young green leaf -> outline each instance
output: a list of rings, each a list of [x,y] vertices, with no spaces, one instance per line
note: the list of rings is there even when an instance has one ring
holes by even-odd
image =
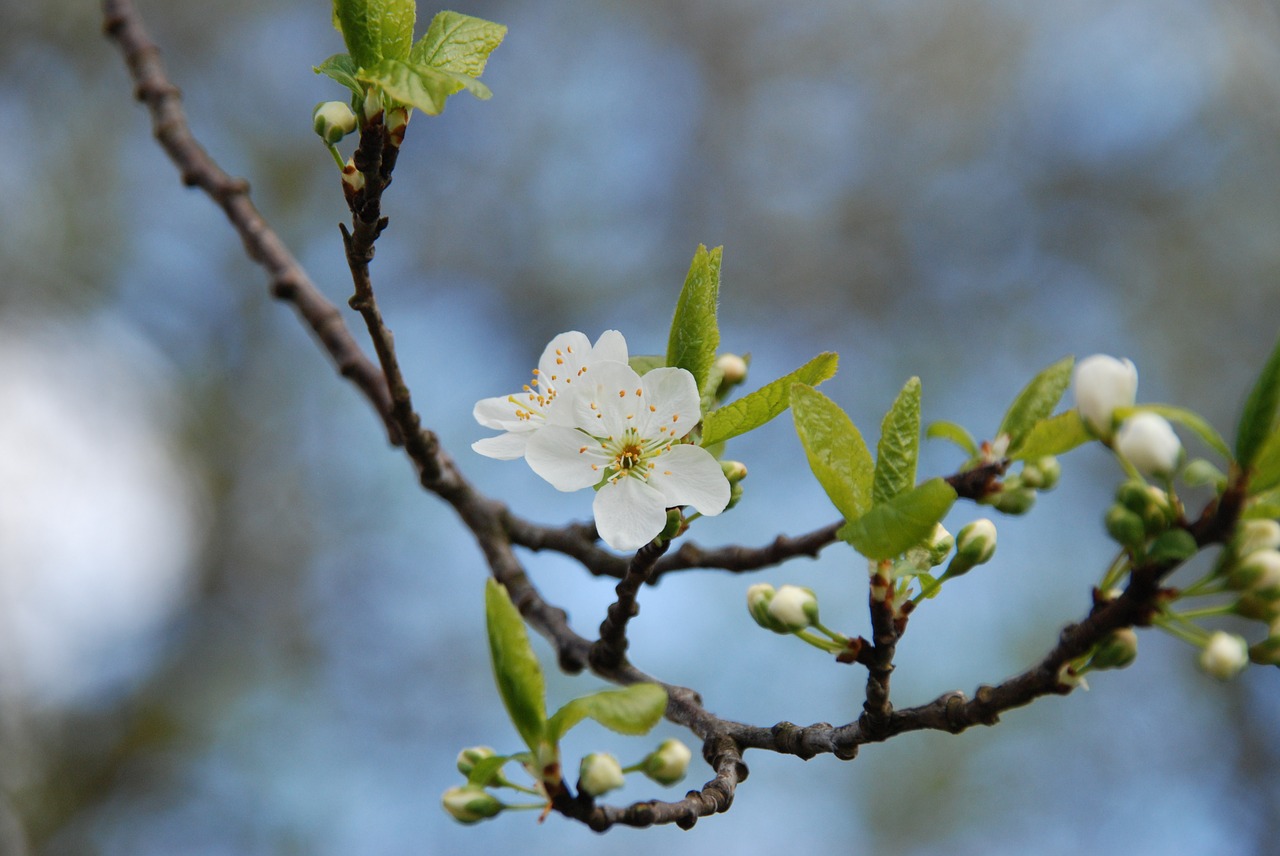
[[[958,446],[972,458],[978,457],[980,452],[977,442],[968,430],[956,423],[944,420],[931,423],[926,430],[926,438],[931,439],[945,439]]]
[[[1016,452],[1023,439],[1037,423],[1048,417],[1059,402],[1070,383],[1074,357],[1069,356],[1052,364],[1036,375],[1018,395],[1003,418],[996,436],[1006,435],[1010,437],[1009,452]]]
[[[543,741],[546,730],[545,687],[543,674],[529,641],[523,620],[503,586],[490,577],[485,584],[486,617],[493,671],[499,691],[511,719],[522,739],[535,752]]]
[[[585,718],[591,718],[613,731],[628,735],[642,735],[651,730],[662,717],[667,705],[667,693],[663,687],[654,683],[639,683],[616,690],[606,690],[570,701],[553,714],[548,722],[546,735],[549,742],[556,743],[573,727]]]
[[[364,88],[357,78],[357,68],[355,62],[349,54],[337,54],[330,57],[318,66],[312,67],[315,73],[326,75],[358,95],[363,94]]]
[[[707,396],[711,393],[708,381],[720,339],[716,315],[720,279],[722,248],[718,247],[710,251],[703,245],[699,245],[680,294],[670,331],[666,363],[670,366],[686,369],[694,376],[700,395]]]
[[[629,357],[628,362],[631,368],[638,374],[642,376],[653,369],[666,366],[665,357],[661,355],[633,355]]]
[[[878,443],[872,495],[874,505],[885,501],[913,487],[915,483],[920,434],[921,385],[919,377],[912,377],[907,381],[884,418]]]
[[[481,99],[488,99],[492,94],[485,85],[467,76],[391,59],[380,61],[373,69],[363,70],[358,76],[360,80],[376,84],[395,100],[420,110],[429,115],[437,115],[443,110],[448,97],[465,88]]]
[[[334,13],[349,53],[358,67],[368,70],[384,59],[407,60],[411,48],[416,9],[415,0],[334,0]]]
[[[1278,341],[1246,401],[1239,425],[1236,441],[1236,457],[1240,467],[1249,468],[1254,464],[1257,455],[1270,434],[1275,430],[1277,408],[1280,403],[1280,341]]]
[[[1255,460],[1253,471],[1249,481],[1250,494],[1267,490],[1280,484],[1280,429],[1272,433],[1263,444]]]
[[[814,387],[836,374],[838,355],[825,351],[794,371],[739,399],[706,414],[703,424],[701,446],[709,447],[750,431],[768,422],[788,408],[791,384],[799,382]]]
[[[1077,410],[1073,409],[1040,421],[1025,435],[1016,452],[1008,456],[1013,460],[1034,460],[1045,457],[1060,455],[1094,439],[1086,427]]]
[[[1196,434],[1208,446],[1228,460],[1232,458],[1230,448],[1221,436],[1203,417],[1188,409],[1170,405],[1156,404],[1142,404],[1115,410],[1115,416],[1122,421],[1135,413],[1148,412],[1162,416],[1169,421],[1181,425]]]
[[[812,470],[833,504],[847,521],[859,519],[871,506],[872,485],[875,466],[864,440],[847,414],[826,396],[805,384],[793,383],[790,390],[790,403],[797,431]]]
[[[838,532],[838,536],[849,543],[861,554],[872,560],[890,559],[897,556],[919,543],[933,532],[934,526],[943,519],[956,499],[956,491],[942,478],[934,478],[883,503],[874,506],[862,516],[845,524]]]
[[[477,78],[483,73],[489,55],[503,40],[508,30],[505,26],[452,11],[442,11],[435,15],[426,33],[412,48],[408,58],[412,64],[427,66]]]
[[[480,787],[486,787],[494,782],[499,776],[505,764],[512,760],[511,756],[494,755],[480,760],[475,763],[467,775],[468,784]]]

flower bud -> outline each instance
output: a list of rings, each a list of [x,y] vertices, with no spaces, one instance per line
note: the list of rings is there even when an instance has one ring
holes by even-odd
[[[1145,412],[1133,415],[1124,421],[1115,437],[1115,450],[1146,476],[1167,477],[1175,471],[1182,454],[1182,445],[1171,425],[1165,418],[1153,413]]]
[[[1280,552],[1275,549],[1259,549],[1249,552],[1230,573],[1228,577],[1228,583],[1232,589],[1239,591],[1254,590],[1266,590],[1280,588]]]
[[[1280,523],[1275,520],[1254,519],[1245,521],[1238,526],[1234,546],[1236,554],[1243,558],[1257,551],[1264,550],[1275,550],[1280,547]]]
[[[1020,474],[1023,484],[1028,487],[1040,490],[1051,490],[1059,481],[1061,474],[1061,467],[1056,457],[1049,456],[1033,461],[1029,461],[1024,464]]]
[[[1229,680],[1246,667],[1249,661],[1249,653],[1246,641],[1240,636],[1216,630],[1210,637],[1199,659],[1200,667],[1210,675],[1221,680]]]
[[[1274,633],[1249,648],[1249,657],[1252,662],[1262,665],[1275,665],[1280,666],[1280,635]]]
[[[357,169],[352,159],[349,157],[342,171],[342,180],[345,190],[351,193],[357,192],[363,189],[366,183],[364,174]]]
[[[1138,641],[1136,632],[1131,628],[1121,628],[1111,632],[1098,644],[1089,662],[1090,667],[1096,669],[1117,669],[1127,667],[1136,659]]]
[[[777,624],[785,628],[785,632],[796,632],[806,629],[818,620],[818,605],[816,597],[811,589],[792,585],[783,585],[777,591],[768,606],[768,612]]]
[[[728,460],[720,461],[721,468],[727,480],[733,485],[745,478],[748,473],[746,465],[740,461]]]
[[[356,129],[357,123],[356,116],[346,103],[338,101],[328,101],[317,104],[313,111],[313,129],[329,145],[334,145]]]
[[[741,356],[730,353],[725,353],[718,356],[714,365],[721,370],[724,385],[737,385],[747,378],[748,366],[746,362]]]
[[[365,94],[362,112],[366,122],[371,122],[382,113],[384,108],[382,92],[378,87],[370,87]]]
[[[1192,460],[1186,464],[1181,473],[1182,480],[1190,487],[1196,487],[1210,485],[1219,490],[1224,489],[1228,478],[1220,469],[1211,462],[1202,458]]]
[[[956,539],[956,553],[946,571],[947,577],[955,577],[966,573],[974,567],[985,563],[991,559],[996,549],[997,533],[995,525],[990,519],[981,518],[963,526]]]
[[[464,824],[471,824],[493,817],[502,811],[506,806],[494,796],[481,788],[473,786],[464,786],[447,789],[442,796],[442,806],[457,821]]]
[[[1106,438],[1111,436],[1114,419],[1114,411],[1118,408],[1132,406],[1135,400],[1138,379],[1136,367],[1129,359],[1119,360],[1109,356],[1099,354],[1082,359],[1075,367],[1073,381],[1077,408],[1084,422],[1099,436]]]
[[[409,108],[398,106],[387,109],[385,120],[389,139],[392,145],[398,148],[402,143],[411,113]]]
[[[593,797],[601,796],[609,791],[622,787],[625,781],[620,764],[613,755],[605,753],[590,753],[581,760],[578,786],[581,791]]]
[[[1105,524],[1108,534],[1118,543],[1122,546],[1133,550],[1139,550],[1146,541],[1146,529],[1142,517],[1119,503],[1109,508],[1105,518]]]
[[[990,498],[989,502],[994,508],[1002,513],[1010,515],[1020,515],[1029,511],[1034,504],[1036,497],[1035,491],[1027,487],[1019,487],[1012,489],[1007,488]]]
[[[1063,691],[1069,691],[1078,687],[1086,691],[1089,689],[1086,679],[1076,671],[1076,669],[1069,663],[1064,663],[1059,668],[1056,678],[1058,688]]]
[[[785,634],[787,630],[781,627],[769,612],[769,607],[776,594],[774,587],[766,583],[752,584],[747,591],[747,603],[749,612],[758,625],[766,629]]]
[[[465,776],[469,776],[476,763],[487,758],[494,757],[496,753],[492,748],[485,746],[477,746],[463,749],[457,756],[456,764],[458,771]]]
[[[692,755],[691,750],[680,740],[672,738],[663,741],[655,751],[645,758],[643,765],[643,774],[659,784],[666,786],[674,785],[684,778]]]

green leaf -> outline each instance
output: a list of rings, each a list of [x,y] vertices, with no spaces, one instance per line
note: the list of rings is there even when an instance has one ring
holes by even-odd
[[[1218,432],[1200,415],[1185,408],[1161,404],[1143,404],[1124,408],[1118,408],[1115,412],[1116,417],[1121,420],[1140,412],[1149,412],[1161,416],[1169,421],[1182,425],[1194,433],[1210,447],[1228,460],[1232,459],[1230,448]]]
[[[1185,561],[1197,553],[1199,548],[1194,537],[1184,529],[1171,529],[1159,535],[1152,543],[1145,557],[1146,562],[1161,563],[1177,563]]]
[[[476,761],[467,777],[468,784],[485,787],[493,783],[498,777],[506,763],[512,760],[511,756],[496,755]]]
[[[358,95],[363,94],[364,88],[357,78],[357,68],[355,62],[349,54],[337,54],[330,57],[318,66],[313,67],[314,72],[325,75],[329,77]]]
[[[639,375],[643,375],[655,368],[664,367],[666,364],[664,355],[634,355],[629,358],[628,362],[631,368]]]
[[[876,464],[873,483],[873,505],[881,503],[913,487],[915,483],[920,434],[921,383],[919,377],[912,377],[907,381],[884,418],[878,443]]]
[[[750,431],[768,422],[788,408],[791,385],[798,382],[814,387],[835,375],[839,356],[831,352],[823,352],[798,369],[731,403],[708,413],[704,416],[701,445],[709,447]]]
[[[996,436],[1006,435],[1010,437],[1009,452],[1016,452],[1024,438],[1036,424],[1049,416],[1057,405],[1070,383],[1074,357],[1068,356],[1052,364],[1036,375],[1018,395],[1003,418]]]
[[[661,720],[667,704],[667,693],[663,687],[655,683],[640,683],[616,690],[607,690],[570,701],[553,715],[547,724],[547,739],[556,744],[569,730],[585,718],[591,718],[613,731],[627,735],[641,735],[647,733]]]
[[[377,84],[390,96],[397,101],[421,110],[430,115],[437,115],[443,110],[448,97],[464,88],[481,99],[488,99],[492,94],[485,85],[467,76],[428,67],[414,65],[399,60],[389,59],[381,62],[372,69],[362,71],[358,76],[360,80]]]
[[[416,0],[334,0],[334,13],[349,53],[359,68],[370,69],[385,59],[405,60],[409,57],[415,20]]]
[[[1246,401],[1239,425],[1236,441],[1236,458],[1240,466],[1247,469],[1252,466],[1263,445],[1275,429],[1277,407],[1280,403],[1280,341],[1278,341]]]
[[[1249,481],[1249,489],[1250,493],[1266,490],[1280,484],[1280,431],[1274,431],[1264,443],[1254,462],[1253,471]]]
[[[477,78],[483,73],[489,55],[503,40],[507,32],[506,26],[452,11],[443,11],[436,14],[424,36],[413,46],[409,56],[410,62]]]
[[[716,316],[721,266],[722,248],[718,247],[710,251],[703,245],[699,244],[679,298],[670,331],[666,361],[667,365],[688,370],[696,381],[700,395],[707,396],[714,392],[709,386],[710,370],[715,361],[720,338]]]
[[[931,423],[926,430],[926,437],[930,439],[945,439],[958,446],[973,458],[979,457],[980,452],[977,442],[968,430],[956,423],[944,420]]]
[[[934,478],[881,504],[876,505],[860,517],[845,524],[838,532],[838,536],[850,543],[859,553],[873,560],[892,559],[918,544],[932,533],[935,525],[943,519],[956,499],[956,491],[941,478]]]
[[[864,440],[846,413],[827,397],[810,386],[794,382],[790,389],[790,403],[796,428],[811,468],[826,493],[845,520],[857,520],[871,507],[872,484],[875,466]]]
[[[1011,460],[1034,460],[1045,457],[1060,455],[1092,440],[1092,436],[1088,431],[1077,410],[1072,409],[1052,417],[1040,420],[1025,436],[1016,453],[1010,455]]]
[[[493,671],[499,691],[509,715],[522,739],[536,753],[546,731],[545,688],[543,673],[530,644],[523,620],[503,586],[490,577],[485,584],[486,617]]]

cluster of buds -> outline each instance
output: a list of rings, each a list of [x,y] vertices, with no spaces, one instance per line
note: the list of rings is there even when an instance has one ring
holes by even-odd
[[[672,738],[663,741],[656,749],[636,764],[623,768],[614,756],[606,753],[592,753],[583,758],[580,765],[578,787],[581,792],[592,797],[597,797],[622,787],[627,773],[639,772],[660,785],[669,786],[676,784],[685,777],[692,755],[691,751],[682,741]]]
[[[1131,361],[1098,354],[1080,361],[1075,368],[1074,385],[1077,409],[1085,425],[1143,476],[1167,479],[1175,474],[1184,457],[1182,444],[1167,419],[1152,412],[1135,412],[1121,420],[1118,412],[1134,407],[1138,380],[1137,369]]]
[[[1056,457],[1049,456],[1024,462],[1020,471],[1004,478],[999,491],[983,496],[981,503],[991,506],[1001,513],[1009,515],[1021,515],[1030,511],[1036,500],[1038,491],[1048,491],[1057,486],[1061,476],[1061,467]],[[1008,441],[1007,436],[1003,436],[993,444],[984,444],[984,458],[990,459],[992,455],[1002,457]]]
[[[1234,553],[1238,560],[1227,574],[1227,585],[1241,594],[1235,606],[1235,612],[1244,617],[1272,624],[1280,618],[1280,524],[1273,520],[1249,520],[1240,525],[1233,547]]]
[[[1113,539],[1136,556],[1142,554],[1147,543],[1152,539],[1167,531],[1176,519],[1176,512],[1168,494],[1162,489],[1137,481],[1128,481],[1121,484],[1115,493],[1116,501],[1108,510],[1105,519],[1106,529]]]
[[[723,472],[730,485],[730,499],[725,509],[732,508],[740,501],[743,494],[741,482],[747,475],[748,471],[744,463],[734,460],[722,460],[720,464]]]

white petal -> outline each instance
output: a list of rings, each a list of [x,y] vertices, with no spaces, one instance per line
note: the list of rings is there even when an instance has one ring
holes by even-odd
[[[638,415],[644,404],[643,398],[635,393],[642,388],[641,378],[626,364],[606,361],[593,364],[590,369],[580,380],[586,384],[575,386],[572,399],[573,423],[579,428],[594,436],[620,438],[628,428],[638,426]]]
[[[546,426],[532,433],[524,457],[534,472],[561,491],[573,491],[592,486],[598,483],[604,475],[602,463],[608,460],[597,444],[577,430],[560,426]],[[593,470],[593,464],[600,468]]]
[[[495,437],[485,438],[472,443],[473,450],[487,457],[503,460],[513,460],[524,456],[528,440],[535,434],[531,431],[509,432]]]
[[[683,437],[696,425],[701,415],[700,402],[696,382],[691,373],[683,369],[668,367],[652,369],[641,378],[644,399],[646,404],[642,435],[648,438],[656,438],[660,436]],[[664,426],[667,432],[659,432]]]
[[[627,363],[629,358],[627,344],[622,334],[616,330],[606,330],[597,340],[592,350],[591,361],[611,361]]]
[[[484,427],[499,430],[529,430],[536,426],[516,415],[519,408],[513,398],[525,409],[539,413],[540,407],[535,397],[524,391],[507,396],[486,398],[477,402],[473,409],[473,417]]]
[[[546,393],[551,388],[559,389],[567,378],[572,378],[581,366],[584,358],[589,359],[591,350],[590,340],[580,331],[570,331],[558,335],[547,345],[539,361],[540,388]]]
[[[592,507],[598,533],[607,544],[615,549],[627,551],[636,550],[648,543],[663,530],[666,520],[666,501],[658,491],[636,478],[624,477],[602,487],[597,493]]]
[[[685,444],[674,446],[652,460],[656,466],[650,472],[648,483],[660,492],[667,506],[690,505],[705,516],[715,516],[722,512],[730,499],[730,486],[718,462],[706,449],[692,445]]]

